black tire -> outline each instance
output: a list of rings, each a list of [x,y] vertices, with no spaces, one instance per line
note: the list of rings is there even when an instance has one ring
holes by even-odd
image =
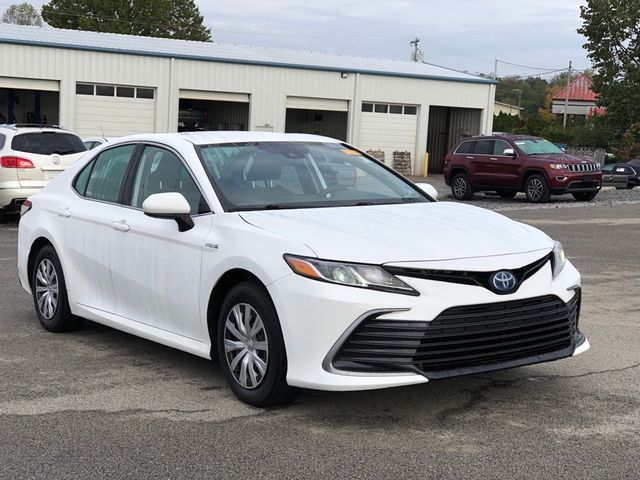
[[[529,202],[536,203],[544,203],[549,201],[551,196],[551,191],[544,175],[540,174],[533,174],[526,178],[524,187],[525,193]]]
[[[290,387],[286,382],[287,360],[284,342],[277,313],[269,296],[262,286],[252,281],[245,281],[232,288],[224,299],[220,312],[216,338],[219,363],[232,391],[241,401],[259,407],[282,405],[290,402],[300,393],[298,389]],[[257,332],[255,338],[243,340],[226,327],[228,317],[233,319],[233,309],[246,314],[247,305],[251,307],[249,311],[249,326],[251,331],[261,321],[263,328]],[[228,353],[225,348],[225,338],[238,344],[245,344],[242,347]],[[264,374],[260,375],[256,356],[266,365]],[[231,363],[241,355],[242,359],[232,371]],[[259,344],[268,346],[266,352],[254,346]],[[245,357],[251,362],[251,366],[245,366]],[[250,385],[243,385],[242,380],[243,376]],[[237,328],[238,333],[245,335]],[[242,372],[244,367],[244,377]]]
[[[58,333],[72,331],[81,327],[85,320],[72,314],[69,306],[65,280],[60,261],[54,248],[49,244],[40,249],[36,257],[31,275],[31,286],[35,309],[41,325],[50,332]],[[42,276],[42,271],[45,267],[49,273],[47,277]],[[48,288],[47,292],[37,291],[42,288]],[[47,295],[52,299],[51,303],[47,303]],[[41,309],[40,301],[45,308]],[[51,309],[45,306],[50,305]],[[55,283],[50,279],[55,279]]]
[[[474,193],[474,190],[466,173],[458,173],[453,176],[451,183],[451,189],[453,197],[459,200],[467,200],[471,199]]]
[[[514,198],[517,195],[518,191],[516,190],[498,190],[497,193],[501,198],[508,199]]]
[[[572,194],[575,200],[578,201],[590,201],[594,199],[598,193],[598,191],[595,191],[591,192],[582,192],[574,193]]]

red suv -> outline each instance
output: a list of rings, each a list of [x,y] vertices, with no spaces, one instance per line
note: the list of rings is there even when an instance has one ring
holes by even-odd
[[[520,135],[493,135],[467,138],[460,141],[445,157],[444,174],[446,183],[451,186],[453,195],[456,199],[465,200],[470,199],[475,191],[496,191],[502,198],[512,198],[519,192],[524,192],[530,202],[547,202],[551,195],[559,195],[571,193],[577,201],[590,201],[597,195],[602,185],[602,175],[599,163],[571,156],[549,141],[536,137]]]

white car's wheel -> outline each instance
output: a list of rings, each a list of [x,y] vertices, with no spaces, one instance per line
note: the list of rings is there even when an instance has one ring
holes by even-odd
[[[82,324],[84,319],[74,316],[71,312],[68,301],[64,277],[59,259],[52,245],[46,245],[38,252],[34,264],[31,283],[33,298],[37,315],[42,326],[47,330],[53,332],[63,332],[78,329]]]
[[[227,295],[222,306],[218,323],[217,340],[218,354],[221,367],[232,390],[239,399],[252,405],[263,407],[288,403],[296,396],[297,390],[286,383],[287,362],[284,344],[277,314],[269,297],[261,286],[253,282],[244,282],[232,288]]]

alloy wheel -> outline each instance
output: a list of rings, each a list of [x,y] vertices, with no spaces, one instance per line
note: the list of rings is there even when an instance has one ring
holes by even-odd
[[[453,189],[456,196],[457,197],[463,197],[465,194],[467,189],[467,185],[465,179],[459,177],[455,179]]]
[[[543,196],[544,188],[542,181],[537,178],[529,180],[527,187],[527,191],[530,198],[536,200],[540,199]]]
[[[59,297],[58,277],[54,265],[49,259],[44,258],[38,266],[36,276],[35,289],[38,309],[43,318],[50,320],[55,314],[57,310]]]
[[[254,389],[258,387],[265,377],[268,368],[269,352],[268,340],[262,319],[256,310],[250,305],[246,303],[238,303],[230,310],[225,320],[224,335],[224,344],[225,354],[231,373],[238,384],[247,389]]]

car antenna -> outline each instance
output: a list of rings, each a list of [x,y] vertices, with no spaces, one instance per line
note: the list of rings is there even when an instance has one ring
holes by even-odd
[[[104,127],[100,126],[101,132],[101,136],[104,138],[106,138],[104,134],[103,128]]]

